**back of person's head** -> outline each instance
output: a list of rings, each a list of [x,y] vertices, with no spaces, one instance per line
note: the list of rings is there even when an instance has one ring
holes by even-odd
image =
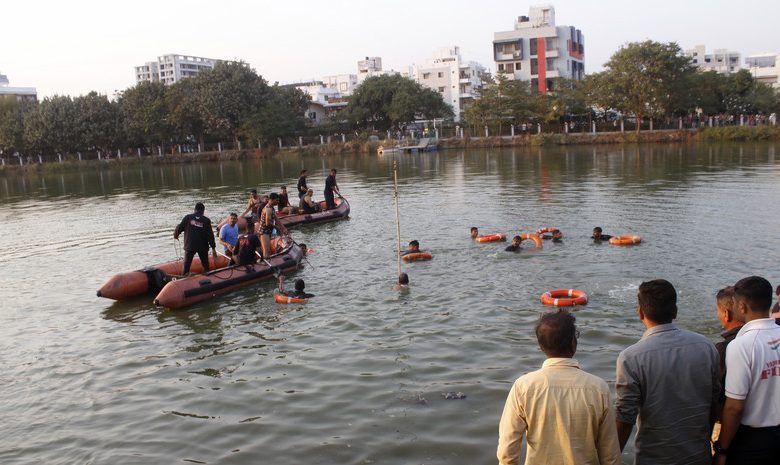
[[[195,205],[195,211],[201,213],[205,211],[205,207],[203,203],[201,202],[197,202]]]
[[[313,195],[313,189],[308,189],[307,192],[308,195]]]
[[[572,357],[576,349],[572,343],[576,338],[577,329],[575,324],[576,320],[574,316],[567,310],[560,309],[554,312],[548,312],[541,315],[539,320],[535,327],[535,331],[539,346],[546,355],[550,357]]]
[[[269,195],[269,199],[272,200],[278,200],[279,198],[279,194],[274,192]]]
[[[286,185],[282,185],[281,187],[280,185],[280,190],[286,190],[287,188],[287,186]]]
[[[671,323],[677,317],[677,307],[676,302],[677,298],[676,291],[672,284],[668,281],[663,279],[657,279],[655,280],[647,281],[640,284],[637,295],[640,308],[646,317],[653,322],[661,324]]]
[[[257,194],[257,190],[256,189],[252,189],[250,192],[252,193],[250,194],[255,194],[255,195]]]
[[[419,247],[419,242],[417,240],[413,240],[409,242],[409,246],[414,247]]]
[[[751,276],[740,280],[733,286],[734,290],[735,300],[743,302],[752,312],[765,313],[769,311],[772,303],[772,286],[765,278],[757,276]]]
[[[302,169],[300,172],[300,174],[301,176],[306,174],[307,172],[307,170],[306,169]]]
[[[298,291],[303,291],[305,288],[305,283],[303,279],[296,279],[294,283],[295,290]]]
[[[776,287],[775,291],[775,295],[780,296],[780,284]]]
[[[330,172],[332,174],[336,174],[337,172],[338,171],[334,168],[335,169],[331,169]]]
[[[253,233],[253,232],[255,228],[255,224],[254,222],[250,220],[251,221],[247,221],[247,233],[249,234]]]
[[[716,299],[717,305],[723,306],[730,309],[732,305],[733,299],[735,295],[733,286],[728,286],[719,290],[716,295]]]
[[[602,233],[602,228],[597,226],[598,227],[594,227],[593,230],[594,233]]]
[[[407,274],[405,273],[400,273],[398,279],[398,283],[402,285],[406,285],[409,284],[409,278]]]

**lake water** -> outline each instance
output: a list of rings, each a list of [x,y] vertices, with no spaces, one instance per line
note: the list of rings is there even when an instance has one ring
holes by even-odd
[[[409,155],[303,158],[289,154],[263,160],[111,169],[60,174],[0,177],[0,232],[6,243],[0,287],[0,407],[0,464],[53,463],[366,464],[494,464],[498,422],[508,390],[516,377],[541,366],[543,355],[537,348],[532,328],[543,308],[538,296],[551,288],[578,288],[590,294],[590,303],[576,312],[581,335],[577,356],[583,368],[613,383],[617,353],[640,338],[643,328],[635,314],[638,283],[662,276],[679,290],[679,325],[719,339],[713,297],[719,288],[756,273],[778,284],[780,165],[774,144],[627,147],[613,146],[452,151]],[[306,268],[297,273],[316,297],[306,306],[284,306],[273,303],[274,283],[268,282],[175,313],[156,309],[150,296],[119,303],[95,297],[95,292],[111,275],[176,258],[172,229],[201,200],[213,220],[243,209],[248,188],[268,191],[282,183],[293,186],[302,166],[310,171],[309,183],[320,199],[327,169],[339,168],[339,186],[352,205],[351,220],[296,229],[295,238],[315,249]],[[403,265],[413,284],[407,293],[394,292],[396,237],[392,161],[398,160],[402,241],[416,240],[436,257],[431,261]],[[507,243],[475,244],[467,238],[470,227],[513,235],[551,225],[562,229],[565,241],[511,255],[502,251]],[[610,234],[640,234],[644,242],[630,248],[591,243],[588,237],[597,224]],[[442,392],[464,392],[466,399],[444,399]],[[631,462],[632,445],[627,446],[623,462]]]

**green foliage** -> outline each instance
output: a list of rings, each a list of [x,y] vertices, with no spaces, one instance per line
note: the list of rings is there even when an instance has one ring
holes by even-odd
[[[410,79],[397,75],[383,75],[368,78],[360,86],[353,95],[341,116],[354,127],[360,129],[371,128],[378,131],[383,131],[412,122],[419,117],[427,119],[453,117],[452,109],[445,103],[437,92],[424,87]]]
[[[117,104],[108,100],[107,96],[98,94],[93,91],[86,95],[74,98],[73,103],[76,116],[76,131],[78,138],[79,149],[99,149],[105,152],[115,148],[123,142],[123,131],[118,103]]]
[[[699,133],[699,138],[710,141],[752,141],[775,140],[780,139],[780,127],[776,126],[772,127],[766,126],[753,127],[747,126],[727,126],[721,127],[704,128]]]
[[[464,116],[467,124],[478,127],[488,126],[495,128],[500,132],[503,126],[538,117],[539,96],[532,90],[529,81],[509,80],[503,75],[498,75],[496,82],[483,88],[481,94],[465,111]]]
[[[82,146],[80,131],[78,110],[73,100],[68,96],[55,96],[45,99],[31,111],[25,114],[24,123],[24,143],[26,147],[36,153],[51,152],[74,153]]]
[[[187,79],[183,79],[166,88],[165,97],[165,104],[173,142],[182,143],[189,142],[188,138],[194,138],[198,143],[203,144],[206,132],[206,124],[201,113],[199,103],[199,91],[197,77]]]
[[[25,101],[19,102],[13,98],[0,98],[0,151],[7,153],[11,153],[24,150],[24,118],[26,113],[32,110],[37,106],[37,102],[31,102]]]
[[[695,70],[689,58],[683,56],[680,47],[675,43],[661,43],[649,40],[644,42],[635,42],[627,44],[615,53],[605,65],[605,71],[588,76],[585,85],[588,101],[603,108],[610,108],[632,115],[640,122],[644,116],[657,117],[669,116],[681,108],[690,108],[692,101],[688,84]]]
[[[162,82],[140,82],[135,86],[127,89],[120,94],[119,103],[126,133],[130,144],[134,146],[140,145],[147,146],[167,143],[171,132],[168,119],[168,113],[165,100],[166,88]]]
[[[281,87],[276,85],[270,88],[266,99],[262,107],[246,119],[241,128],[241,132],[247,139],[264,143],[275,143],[276,139],[280,137],[298,134],[306,127],[306,120],[304,116],[311,98],[301,90],[291,87]]]

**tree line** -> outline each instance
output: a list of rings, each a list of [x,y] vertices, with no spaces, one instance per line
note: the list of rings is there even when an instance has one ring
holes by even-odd
[[[628,43],[613,54],[601,72],[591,74],[581,81],[558,80],[552,92],[540,94],[526,81],[507,80],[501,74],[483,89],[481,94],[465,112],[466,123],[476,127],[489,126],[501,132],[501,126],[529,121],[552,123],[579,117],[605,117],[609,114],[618,118],[630,118],[639,122],[648,118],[661,120],[694,115],[705,117],[719,115],[771,114],[780,111],[780,99],[777,92],[769,86],[754,79],[750,72],[744,69],[727,75],[698,69],[676,43],[662,43],[649,41]],[[636,124],[637,132],[641,125]]]

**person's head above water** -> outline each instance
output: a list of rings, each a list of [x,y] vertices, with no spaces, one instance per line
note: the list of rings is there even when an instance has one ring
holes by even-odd
[[[296,279],[294,282],[294,287],[296,291],[303,291],[305,288],[305,283],[303,279]]]
[[[592,237],[594,238],[598,238],[601,236],[602,232],[602,228],[600,227],[594,227],[592,233]]]
[[[304,256],[305,255],[308,253],[308,248],[306,244],[304,243],[300,243],[299,246]]]
[[[409,278],[407,274],[405,273],[400,273],[398,279],[398,284],[403,285],[408,285],[409,283]]]
[[[413,240],[409,242],[409,250],[415,250],[415,251],[419,250],[419,243],[417,240]]]
[[[516,235],[512,239],[511,245],[516,247],[521,245],[521,237]]]
[[[558,230],[557,230],[553,232],[552,235],[553,240],[558,240],[562,239],[562,232]]]
[[[471,227],[470,232],[471,239],[472,238],[476,238],[478,235],[478,228],[476,227]]]

